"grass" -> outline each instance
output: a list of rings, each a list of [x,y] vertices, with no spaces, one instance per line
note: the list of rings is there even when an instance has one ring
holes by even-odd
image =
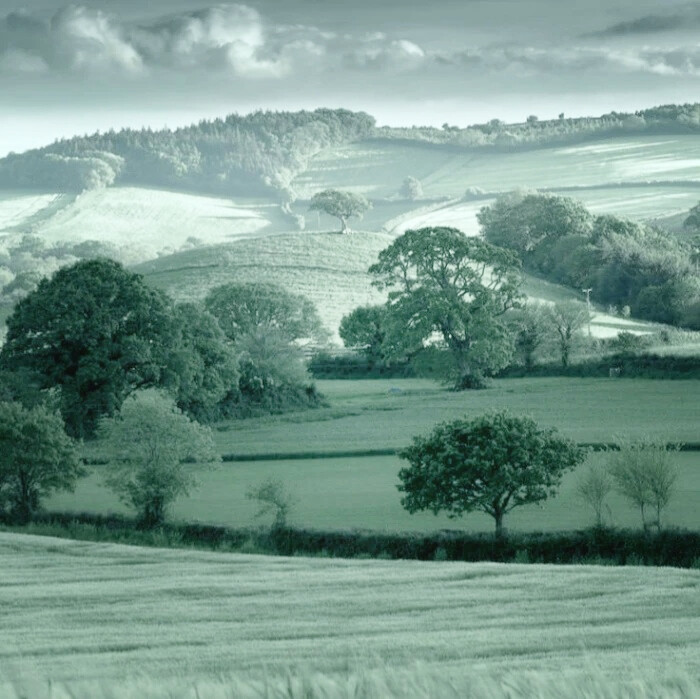
[[[396,490],[398,470],[407,464],[396,456],[373,456],[224,463],[214,470],[192,466],[201,486],[175,504],[171,515],[174,520],[240,527],[254,526],[257,507],[244,497],[247,489],[269,478],[281,480],[294,499],[289,521],[290,525],[324,530],[360,528],[392,532],[410,531],[431,532],[444,528],[478,532],[493,532],[493,519],[483,513],[472,513],[456,520],[426,512],[410,515],[400,506],[400,493]],[[578,473],[565,474],[558,496],[540,505],[530,505],[517,508],[506,517],[506,526],[515,531],[555,531],[580,529],[593,525],[593,513],[574,495]],[[66,512],[125,513],[129,512],[103,484],[103,474],[109,466],[95,467],[93,474],[79,483],[74,493],[56,494],[46,501],[46,509]],[[700,453],[688,452],[673,457],[679,468],[679,485],[664,518],[665,524],[694,529],[698,527],[697,504],[700,499]],[[611,511],[610,523],[620,527],[641,528],[638,511],[614,493],[608,501]],[[602,460],[600,453],[589,456],[589,462]]]
[[[700,675],[700,571],[672,569],[448,563],[292,558],[145,548],[0,533],[0,612],[4,631],[0,640],[0,678],[14,687],[33,682],[72,683],[85,697],[89,687],[101,686],[125,692],[131,677],[138,687],[182,682],[225,683],[231,675],[247,682],[279,682],[280,674],[293,684],[323,673],[345,693],[329,696],[385,696],[348,692],[349,676],[377,674],[375,681],[394,682],[405,671],[406,681],[434,683],[480,673],[492,693],[477,693],[472,696],[521,696],[505,690],[510,682],[525,692],[536,681],[577,688],[587,674],[598,689],[607,682],[635,684],[634,668],[644,668],[643,680],[694,687]],[[318,696],[306,692],[280,696]]]
[[[645,184],[678,182],[680,187],[695,188],[700,177],[700,136],[640,136],[609,139],[573,147],[559,147],[515,152],[463,151],[387,142],[349,144],[327,151],[312,161],[311,167],[293,183],[306,197],[328,186],[351,188],[371,196],[388,196],[396,193],[404,177],[412,175],[421,179],[426,196],[462,196],[468,187],[478,187],[488,192],[503,192],[520,187],[560,189],[578,187],[598,187],[623,183]]]

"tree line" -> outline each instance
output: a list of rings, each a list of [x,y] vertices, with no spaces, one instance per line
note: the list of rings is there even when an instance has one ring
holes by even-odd
[[[0,186],[8,188],[21,187],[40,187],[60,191],[80,191],[117,184],[125,184],[180,188],[228,194],[268,195],[277,192],[285,201],[295,196],[289,185],[293,178],[307,167],[309,159],[324,148],[364,138],[372,132],[375,122],[368,114],[340,109],[318,109],[313,111],[286,112],[260,111],[244,116],[232,114],[223,119],[202,120],[198,124],[173,130],[125,129],[59,140],[49,146],[19,154],[11,154],[0,160]]]

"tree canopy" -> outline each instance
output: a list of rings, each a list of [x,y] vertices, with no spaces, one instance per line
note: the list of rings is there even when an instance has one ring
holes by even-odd
[[[426,345],[435,333],[452,358],[449,373],[456,389],[481,386],[485,374],[506,366],[513,352],[512,340],[503,316],[520,303],[518,259],[511,252],[492,245],[476,237],[467,237],[459,230],[447,227],[431,227],[407,231],[379,254],[378,262],[370,267],[369,272],[374,278],[373,285],[381,290],[388,289],[387,315],[388,319],[386,344],[394,355]]]
[[[180,496],[187,495],[196,484],[189,465],[183,462],[214,463],[221,459],[215,450],[210,429],[191,420],[178,409],[173,400],[153,389],[135,393],[125,401],[117,415],[101,421],[98,436],[110,457],[110,469],[106,476],[106,482],[122,501],[136,509],[143,524],[149,527],[156,526],[164,520],[169,506]]]
[[[376,306],[364,306],[356,308],[341,319],[339,334],[346,347],[356,349],[373,361],[380,361],[383,357],[386,329],[386,310],[384,306],[378,305]]]
[[[276,285],[262,282],[238,283],[234,282],[216,287],[210,291],[205,300],[205,307],[217,320],[227,337],[235,343],[243,336],[253,334],[264,329],[274,330],[289,341],[301,339],[312,339],[320,342],[326,338],[327,334],[313,302],[301,295],[291,293]]]
[[[86,474],[79,460],[74,442],[65,434],[62,418],[40,405],[28,409],[16,402],[0,402],[0,512],[8,505],[10,512],[20,523],[27,523],[40,505],[41,498],[60,490],[72,490],[78,478]]]
[[[139,387],[156,384],[160,379],[168,347],[172,345],[173,326],[170,303],[163,293],[147,286],[140,275],[128,272],[119,264],[107,258],[80,262],[59,270],[49,279],[43,279],[36,290],[18,302],[7,322],[8,334],[0,355],[0,363],[7,369],[24,368],[37,372],[43,379],[43,388],[61,387],[61,409],[69,434],[80,437],[91,436],[100,416],[113,414],[130,392]]]
[[[398,454],[411,464],[399,471],[399,491],[405,493],[400,503],[411,513],[427,509],[436,514],[444,510],[451,519],[473,511],[480,511],[494,517],[497,535],[502,534],[504,516],[515,507],[544,500],[556,493],[563,473],[578,466],[586,453],[569,440],[559,437],[554,429],[541,429],[530,418],[513,416],[505,412],[496,412],[471,420],[458,420],[440,424],[427,436],[414,438],[412,444]]]
[[[310,210],[320,211],[334,217],[338,218],[342,224],[341,233],[349,233],[348,219],[355,217],[361,217],[365,212],[371,208],[369,201],[362,195],[346,191],[327,189],[314,195],[311,200],[310,206]]]

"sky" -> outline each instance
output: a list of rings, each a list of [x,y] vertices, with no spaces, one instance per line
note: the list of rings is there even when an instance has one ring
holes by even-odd
[[[352,0],[259,0],[220,4],[199,0],[89,0],[67,5],[61,0],[2,0],[0,7],[0,156],[51,143],[56,138],[128,126],[175,127],[203,119],[255,110],[339,107],[367,111],[383,125],[465,125],[491,120],[520,121],[532,114],[548,119],[563,112],[568,116],[597,115],[609,111],[628,111],[671,102],[692,102],[700,99],[700,0]]]

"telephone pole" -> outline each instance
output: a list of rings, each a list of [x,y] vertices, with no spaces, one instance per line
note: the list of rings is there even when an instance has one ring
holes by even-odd
[[[591,307],[590,294],[593,288],[582,289],[582,291],[586,296],[586,300],[588,320],[588,335],[590,339],[592,337],[591,326]]]

